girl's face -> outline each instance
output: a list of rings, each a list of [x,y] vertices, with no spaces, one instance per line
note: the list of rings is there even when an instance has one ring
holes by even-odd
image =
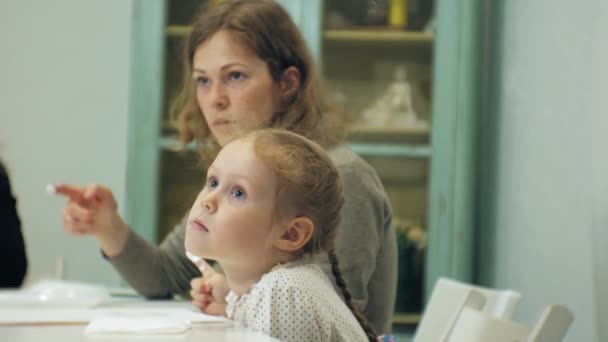
[[[274,171],[256,156],[250,141],[236,140],[222,149],[208,170],[206,184],[194,203],[189,215],[185,240],[186,250],[198,256],[216,260],[222,264],[243,265],[247,263],[259,264],[267,260],[271,255],[276,195],[278,185]]]
[[[277,84],[272,78],[266,63],[258,57],[252,49],[240,40],[235,38],[229,31],[223,30],[217,32],[198,46],[193,56],[193,71],[192,76],[196,83],[196,95],[199,106],[211,131],[221,146],[250,131],[269,126],[273,113],[279,109],[280,101],[280,92]]]

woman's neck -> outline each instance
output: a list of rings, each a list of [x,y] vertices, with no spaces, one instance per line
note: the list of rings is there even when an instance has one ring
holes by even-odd
[[[285,263],[293,260],[294,258],[290,256],[277,257],[261,261],[259,260],[247,263],[241,263],[219,262],[219,263],[223,270],[230,290],[240,297],[250,291],[252,286],[258,282],[264,274],[269,273],[273,267],[281,263]]]

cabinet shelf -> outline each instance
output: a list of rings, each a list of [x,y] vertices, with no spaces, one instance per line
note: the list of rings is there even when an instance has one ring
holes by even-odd
[[[434,40],[434,33],[430,32],[414,31],[375,30],[324,30],[323,37],[326,41],[333,42],[395,42],[410,43],[431,44]],[[187,25],[171,25],[166,28],[166,35],[172,37],[182,37],[187,35],[191,31],[191,26]]]
[[[347,140],[354,143],[374,144],[386,144],[400,146],[429,146],[431,131],[429,127],[412,127],[410,128],[354,128],[349,131]]]
[[[171,25],[166,27],[166,35],[170,37],[183,37],[189,34],[191,30],[191,26],[187,25]]]
[[[430,133],[430,127],[410,127],[404,128],[382,127],[375,127],[355,126],[350,129],[350,133],[376,135],[380,134],[401,135],[425,135]]]
[[[161,150],[172,151],[177,151],[181,150],[181,143],[176,140],[169,137],[160,137],[157,142],[158,146]],[[189,151],[195,151],[196,147],[194,142],[190,142],[192,143],[187,144],[185,149]]]
[[[371,43],[376,42],[384,42],[430,44],[434,41],[434,33],[430,32],[414,31],[377,30],[325,30],[323,34],[324,41],[333,42],[367,42]]]
[[[418,158],[427,158],[431,156],[431,147],[427,145],[388,144],[378,143],[365,143],[347,142],[347,145],[356,153],[363,156],[380,157]],[[175,140],[168,137],[161,137],[158,142],[159,148],[163,150],[172,150],[176,151],[180,149],[180,143]],[[195,143],[191,143],[185,146],[188,151],[195,151]]]
[[[402,325],[415,325],[419,323],[421,319],[421,315],[418,313],[395,313],[393,317],[393,324]]]
[[[361,143],[349,142],[347,144],[351,150],[362,156],[375,157],[386,157],[409,158],[430,158],[432,149],[429,145],[418,145],[396,144],[370,143]]]

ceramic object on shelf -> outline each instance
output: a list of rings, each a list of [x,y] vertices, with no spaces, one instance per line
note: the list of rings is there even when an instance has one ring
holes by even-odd
[[[382,95],[369,107],[363,110],[360,124],[367,127],[382,128],[428,128],[428,122],[424,120],[419,119],[417,114],[414,110],[410,83],[407,79],[407,72],[405,66],[399,66],[395,68],[394,79],[388,86]]]

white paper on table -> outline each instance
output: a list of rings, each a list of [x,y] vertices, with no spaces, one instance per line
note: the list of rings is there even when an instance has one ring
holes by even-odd
[[[113,306],[101,307],[93,309],[93,318],[109,317],[132,318],[146,318],[169,319],[177,319],[195,323],[231,322],[228,318],[221,316],[214,316],[205,314],[197,310],[184,307],[174,307],[159,305],[154,305],[154,302],[137,303],[140,305],[112,307]],[[148,305],[141,305],[142,304],[150,304]]]
[[[87,323],[93,318],[93,312],[89,309],[83,309],[69,308],[65,309],[57,308],[33,308],[0,308],[0,325],[31,324],[57,324],[80,323]]]
[[[141,307],[129,307],[81,309],[82,308],[35,308],[31,307],[25,308],[0,308],[0,325],[31,324],[51,324],[88,323],[97,318],[105,318],[109,317],[129,319],[154,319],[174,321],[177,320],[190,323],[201,323],[230,322],[230,320],[224,317],[207,315],[206,314],[185,308],[154,306],[145,306]]]
[[[231,322],[227,318],[207,315],[197,310],[183,305],[185,303],[179,303],[165,302],[161,305],[148,301],[129,305],[119,304],[113,307],[112,305],[94,310],[94,318],[85,329],[85,332],[91,334],[182,334],[188,331],[192,323],[217,322]]]
[[[105,287],[87,283],[57,280],[43,280],[24,288],[16,290],[4,290],[0,291],[0,308],[16,307],[19,308],[29,307],[38,308],[57,308],[61,309],[70,308],[90,308],[102,302],[110,299],[110,293]]]
[[[85,333],[92,334],[103,334],[107,333],[112,334],[182,334],[187,332],[190,328],[191,323],[184,319],[165,317],[112,317],[111,316],[94,318],[85,329]]]
[[[176,321],[189,323],[218,322],[227,322],[228,318],[207,315],[194,308],[189,302],[168,300],[164,301],[147,301],[142,298],[136,299],[112,298],[108,289],[104,287],[90,284],[64,281],[45,280],[22,289],[16,290],[0,290],[0,325],[29,324],[47,324],[88,323],[94,319],[111,317],[131,320],[165,320],[172,323]],[[178,325],[177,330],[183,329],[183,325]]]
[[[87,323],[93,318],[92,308],[102,302],[111,299],[108,290],[104,287],[92,284],[59,280],[43,280],[29,286],[16,290],[0,290],[0,325],[29,324],[50,324]]]

